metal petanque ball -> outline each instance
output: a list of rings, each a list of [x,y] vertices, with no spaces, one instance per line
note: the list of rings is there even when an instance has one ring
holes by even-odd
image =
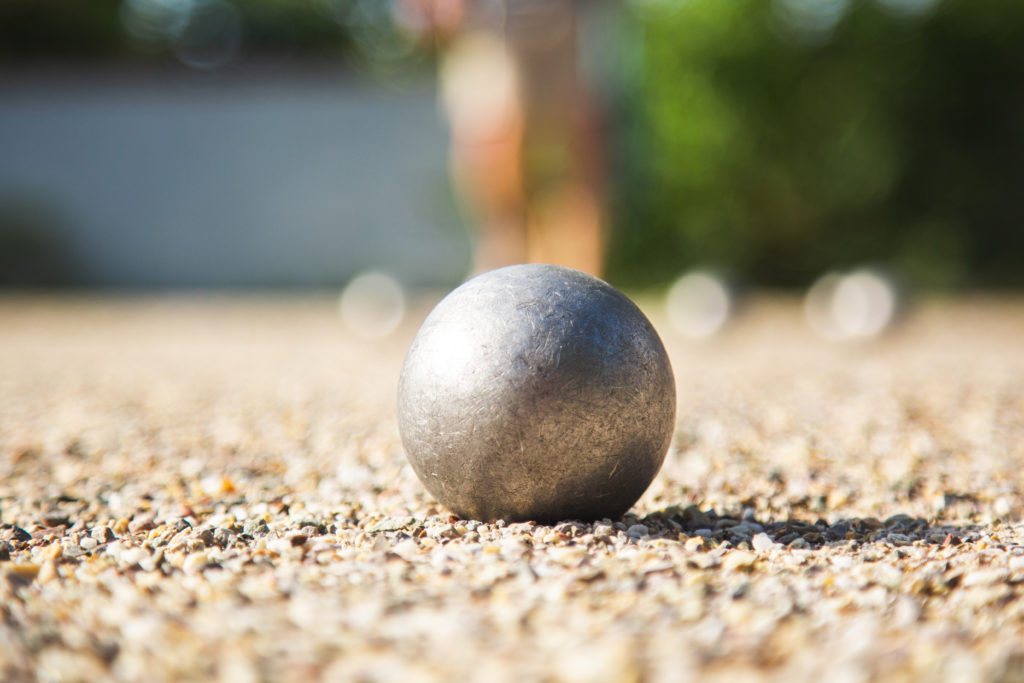
[[[634,504],[658,473],[669,445],[675,421],[675,384],[669,358],[656,332],[642,312],[624,294],[592,276],[564,267],[534,264],[505,267],[473,278],[454,290],[433,309],[416,335],[404,361],[398,389],[399,428],[411,465],[429,492],[457,515],[468,519],[551,522],[566,519],[618,518]]]

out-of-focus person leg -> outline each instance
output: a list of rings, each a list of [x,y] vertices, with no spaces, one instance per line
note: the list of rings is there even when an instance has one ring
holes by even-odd
[[[450,165],[456,190],[476,229],[473,272],[480,272],[527,260],[526,208],[523,187],[523,113],[520,105],[519,80],[515,63],[503,40],[484,32],[470,31],[453,42],[443,57],[441,68],[441,86],[444,105],[451,125]]]
[[[578,4],[572,0],[407,0],[399,5],[406,16],[404,23],[433,38],[442,53],[440,71],[442,99],[451,128],[450,166],[456,191],[474,229],[473,273],[524,261],[555,263],[602,275],[605,244],[602,204],[602,140],[598,112],[581,77],[578,60]]]

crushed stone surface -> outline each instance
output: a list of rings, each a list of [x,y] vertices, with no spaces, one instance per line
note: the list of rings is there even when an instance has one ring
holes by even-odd
[[[396,427],[394,397],[401,360],[425,307],[388,340],[363,340],[346,329],[328,297],[0,297],[0,681],[180,680],[557,681],[834,680],[1022,681],[1024,669],[1024,299],[922,301],[881,340],[837,345],[816,339],[803,323],[798,300],[752,300],[721,336],[700,344],[673,337],[653,302],[649,311],[671,354],[680,394],[676,433],[662,472],[624,519],[542,525],[459,520],[428,497],[405,460]]]

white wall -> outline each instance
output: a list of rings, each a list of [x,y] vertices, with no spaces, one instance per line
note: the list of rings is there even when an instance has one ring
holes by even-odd
[[[278,70],[264,75],[215,75],[192,72],[86,73],[0,79],[0,204],[14,196],[42,198],[55,211],[78,283],[93,286],[137,287],[338,286],[364,267],[388,268],[410,284],[456,283],[466,271],[470,249],[450,197],[446,172],[446,134],[430,83],[403,90],[372,85],[333,71]]]

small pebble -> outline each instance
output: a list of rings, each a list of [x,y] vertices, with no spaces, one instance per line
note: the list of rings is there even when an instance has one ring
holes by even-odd
[[[751,542],[753,549],[759,552],[765,552],[770,550],[776,546],[776,544],[767,534],[762,532],[754,535]]]
[[[694,536],[687,539],[684,544],[685,549],[689,552],[698,552],[705,549],[705,539],[701,536]]]
[[[633,538],[641,538],[649,535],[649,530],[647,526],[642,524],[634,524],[627,529],[627,535]]]
[[[748,570],[752,568],[757,560],[757,556],[751,553],[739,550],[735,550],[727,553],[722,559],[722,567],[726,570]]]

